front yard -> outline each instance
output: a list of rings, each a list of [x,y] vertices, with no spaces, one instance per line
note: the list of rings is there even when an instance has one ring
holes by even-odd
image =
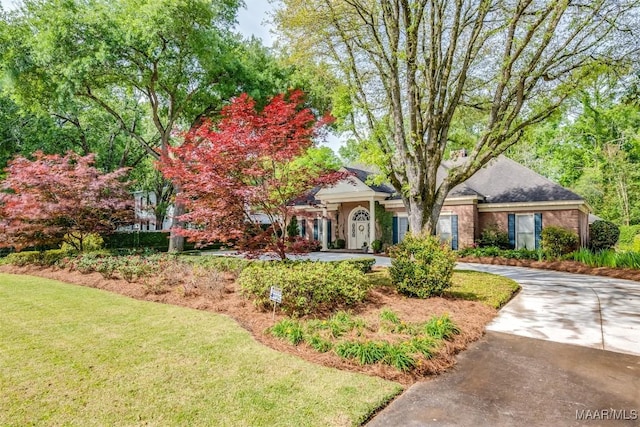
[[[486,325],[519,288],[515,282],[492,274],[454,271],[452,285],[442,296],[423,299],[406,297],[392,283],[385,267],[363,274],[373,260],[364,259],[325,263],[266,264],[232,258],[149,255],[112,256],[106,253],[72,256],[52,251],[42,254],[24,253],[6,258],[0,268],[0,339],[4,347],[0,357],[0,425],[48,424],[152,425],[359,425],[408,385],[445,371],[455,364],[455,355],[482,336]],[[274,283],[281,283],[288,301],[272,315],[270,302],[259,296]],[[312,306],[292,304],[300,298],[318,303],[313,314],[288,311]],[[284,271],[290,277],[276,276]]]
[[[94,289],[70,285],[42,278],[0,274],[0,340],[2,347],[0,354],[0,425],[230,425],[357,425],[372,412],[401,391],[401,385],[380,378],[326,368],[266,347],[253,340],[250,334],[227,316],[170,305],[149,303]]]

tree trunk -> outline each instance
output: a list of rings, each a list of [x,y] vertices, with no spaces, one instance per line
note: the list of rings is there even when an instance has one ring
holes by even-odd
[[[184,236],[178,235],[176,232],[176,228],[180,228],[185,224],[178,219],[185,211],[184,205],[176,200],[174,204],[174,210],[173,215],[169,246],[168,252],[182,252],[184,249]],[[177,196],[181,191],[180,187],[174,184],[174,191]]]
[[[442,203],[435,202],[431,204],[423,202],[419,200],[408,199],[404,201],[408,215],[409,229],[412,235],[434,235],[436,232],[436,228],[438,220],[442,207]]]

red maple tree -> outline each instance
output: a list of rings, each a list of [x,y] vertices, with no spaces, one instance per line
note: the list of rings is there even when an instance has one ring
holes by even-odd
[[[237,248],[249,253],[272,252],[284,260],[288,253],[309,252],[308,242],[302,238],[287,236],[287,228],[294,213],[292,202],[316,186],[332,184],[345,177],[344,173],[326,170],[320,165],[300,160],[313,145],[329,118],[317,119],[309,108],[303,108],[304,94],[300,91],[294,91],[286,95],[277,95],[261,111],[257,111],[253,99],[244,94],[234,99],[222,112],[219,123],[207,122],[188,133],[182,146],[170,148],[168,155],[162,158],[159,166],[164,175],[178,184],[182,191],[177,197],[186,207],[187,213],[178,218],[188,225],[178,232],[201,246],[216,241],[233,242]]]
[[[94,155],[80,156],[71,152],[64,156],[56,155],[46,155],[41,152],[35,152],[33,161],[19,156],[10,162],[6,170],[7,176],[0,186],[0,246],[13,247],[19,250],[25,247],[40,246],[54,246],[66,241],[81,252],[85,238],[92,233],[106,234],[115,231],[118,226],[131,224],[134,216],[132,195],[128,192],[128,183],[122,181],[127,169],[104,174],[94,167]]]

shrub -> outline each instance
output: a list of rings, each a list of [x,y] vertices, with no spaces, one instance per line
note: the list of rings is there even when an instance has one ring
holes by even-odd
[[[380,253],[382,249],[383,244],[381,240],[377,240],[377,239],[371,242],[371,247],[374,253]]]
[[[577,234],[571,231],[558,227],[551,226],[543,228],[541,235],[541,243],[542,249],[549,258],[557,258],[563,255],[571,253],[577,249],[579,240]]]
[[[636,235],[633,242],[633,251],[636,252],[640,253],[640,235]]]
[[[98,234],[92,233],[83,238],[83,252],[89,252],[98,251],[104,247],[104,241],[102,237]],[[74,241],[77,247],[79,243],[78,239],[68,234],[64,236],[64,241],[61,247],[62,250],[68,252],[72,252],[76,251],[75,247],[68,242]]]
[[[611,249],[616,245],[620,236],[620,230],[617,225],[611,222],[603,220],[598,220],[589,225],[590,237],[589,245],[592,250],[597,251]]]
[[[58,249],[55,249],[42,252],[38,251],[27,251],[12,253],[5,258],[6,263],[18,266],[34,265],[41,266],[53,266],[63,259],[68,256],[68,252]]]
[[[282,289],[283,297],[281,307],[284,313],[298,316],[318,312],[324,310],[332,310],[340,306],[346,306],[361,302],[365,298],[370,286],[363,273],[353,265],[345,262],[334,263],[318,262],[254,262],[240,274],[238,281],[244,293],[254,298],[254,303],[258,308],[268,309],[271,305],[269,295],[271,286],[276,286]]]
[[[300,235],[300,229],[297,218],[296,216],[293,216],[287,226],[287,236],[290,237],[295,237]]]
[[[401,293],[421,298],[426,298],[437,295],[441,295],[444,291],[451,286],[451,279],[456,260],[456,255],[447,245],[443,246],[438,238],[434,236],[419,237],[407,236],[402,242],[395,247],[392,254],[393,258],[389,273],[392,281]]]
[[[457,255],[462,258],[467,257],[500,257],[510,259],[525,259],[540,260],[544,259],[544,253],[540,250],[518,249],[500,249],[496,247],[484,247],[480,248],[465,248],[457,252]]]
[[[243,258],[226,256],[206,256],[193,260],[189,260],[207,269],[208,269],[224,273],[230,273],[236,277],[248,266],[254,261]]]
[[[343,239],[338,239],[335,241],[335,245],[337,249],[344,249],[346,246],[346,241]]]
[[[356,258],[338,261],[333,261],[331,262],[343,263],[355,266],[363,273],[367,273],[371,272],[373,266],[376,262],[375,258],[367,258],[364,257],[360,258]]]
[[[508,249],[511,247],[508,234],[507,232],[500,230],[497,224],[490,224],[482,230],[481,236],[478,242],[481,247],[495,247],[501,249]]]
[[[110,249],[135,248],[145,248],[154,249],[158,251],[164,252],[168,251],[170,232],[164,231],[133,231],[129,232],[118,232],[103,236],[104,243],[104,247]],[[189,250],[194,249],[195,245],[190,242],[185,242],[184,249]],[[206,247],[209,249],[217,249],[223,245],[219,243],[214,243]]]
[[[618,243],[619,249],[624,250],[630,250],[633,248],[634,240],[636,236],[640,235],[640,225],[632,225],[630,226],[622,226],[619,228],[620,232]]]

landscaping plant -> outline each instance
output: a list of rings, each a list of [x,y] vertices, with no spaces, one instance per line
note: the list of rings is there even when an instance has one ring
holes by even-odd
[[[238,281],[244,293],[253,299],[256,306],[263,309],[270,309],[272,304],[269,298],[271,285],[282,289],[283,299],[279,306],[283,312],[290,315],[299,316],[351,305],[363,301],[371,286],[360,269],[349,262],[334,262],[330,263],[306,261],[283,262],[277,261],[267,261],[263,262],[254,262],[240,274]]]
[[[182,190],[176,197],[177,202],[186,206],[187,212],[178,218],[190,226],[177,229],[180,234],[199,244],[205,244],[217,241],[231,242],[240,249],[253,253],[272,252],[282,259],[287,259],[287,253],[303,253],[313,249],[303,237],[288,233],[295,212],[291,203],[318,185],[329,186],[346,177],[347,173],[335,172],[339,165],[327,159],[323,150],[314,148],[314,139],[321,136],[322,127],[330,121],[329,117],[318,119],[309,108],[304,108],[305,99],[302,91],[293,91],[285,95],[277,95],[260,111],[253,99],[245,94],[234,99],[221,113],[221,120],[217,123],[205,121],[187,134],[183,144],[169,149],[160,161],[160,168],[165,177],[175,183]],[[268,218],[270,226],[264,229],[262,217]],[[262,216],[253,215],[259,211]]]
[[[491,224],[486,227],[482,230],[481,236],[478,243],[481,247],[495,247],[501,249],[509,249],[511,246],[509,239],[508,232],[500,230],[497,224]]]
[[[543,228],[541,235],[541,244],[543,252],[550,258],[557,258],[570,253],[577,249],[579,244],[578,235],[574,232],[563,228],[552,226]]]
[[[305,321],[286,318],[280,321],[268,330],[274,336],[287,341],[293,345],[298,345],[304,342],[319,352],[323,353],[332,350],[340,357],[354,360],[362,365],[381,363],[391,366],[403,372],[409,371],[418,367],[422,359],[430,359],[444,340],[452,340],[460,331],[447,315],[435,316],[423,323],[404,323],[395,312],[384,308],[380,313],[380,323],[376,326],[342,311],[325,320],[314,319]],[[387,338],[376,336],[380,333]]]
[[[407,235],[403,241],[394,247],[392,254],[393,259],[389,271],[392,282],[400,292],[406,295],[422,298],[441,295],[445,290],[451,286],[451,280],[456,260],[456,256],[449,246],[441,244],[440,239],[435,236],[419,236]]]
[[[133,199],[128,190],[128,183],[123,181],[127,169],[119,169],[110,173],[103,173],[94,167],[95,155],[80,156],[71,152],[64,156],[56,155],[46,155],[41,152],[35,152],[33,161],[19,156],[9,163],[6,179],[1,183],[0,200],[0,246],[14,247],[18,249],[40,245],[59,245],[64,242],[81,252],[85,249],[85,238],[96,233],[106,234],[113,233],[119,226],[132,224],[133,220]]]
[[[609,221],[601,220],[597,220],[589,225],[589,247],[594,251],[598,251],[612,249],[617,243],[620,236],[620,228],[615,224]]]

